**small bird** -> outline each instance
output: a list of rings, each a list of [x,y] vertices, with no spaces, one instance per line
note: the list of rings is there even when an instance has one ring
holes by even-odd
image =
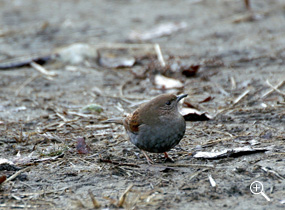
[[[179,112],[177,106],[179,101],[187,96],[187,94],[176,96],[172,94],[163,94],[156,97],[150,101],[141,105],[131,114],[124,118],[119,118],[109,119],[103,122],[108,123],[112,123],[123,124],[131,142],[137,147],[142,150],[147,159],[150,164],[154,162],[150,159],[144,151],[155,153],[165,153],[165,158],[170,159],[166,152],[178,144],[184,135],[186,127],[185,121],[183,117]]]

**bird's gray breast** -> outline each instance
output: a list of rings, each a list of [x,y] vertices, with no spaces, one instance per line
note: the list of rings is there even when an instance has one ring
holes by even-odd
[[[181,116],[169,119],[161,119],[161,123],[153,125],[143,124],[139,126],[139,132],[135,133],[128,132],[131,142],[139,148],[146,151],[156,153],[160,153],[165,152],[169,150],[178,144],[184,135],[186,126],[184,118]]]

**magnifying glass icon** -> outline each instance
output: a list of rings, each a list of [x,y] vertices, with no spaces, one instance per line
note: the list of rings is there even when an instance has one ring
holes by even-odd
[[[251,183],[250,188],[251,193],[256,194],[260,194],[268,201],[270,201],[270,199],[264,192],[264,188],[262,183],[258,181],[255,181]]]

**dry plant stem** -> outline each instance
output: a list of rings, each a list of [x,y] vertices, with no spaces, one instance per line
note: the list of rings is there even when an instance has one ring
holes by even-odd
[[[188,180],[189,182],[194,178],[205,171],[210,170],[208,169],[204,169],[202,170],[197,172],[190,176],[190,178]]]
[[[211,168],[215,168],[215,167],[214,165],[210,165],[196,164],[164,164],[164,166],[171,167],[187,167],[185,168],[190,167],[202,167]],[[205,169],[203,170],[207,170],[209,169]]]
[[[158,59],[162,67],[165,67],[166,65],[166,64],[161,51],[160,45],[156,43],[154,46]]]
[[[133,44],[117,43],[104,43],[96,45],[91,45],[98,49],[99,48],[110,48],[114,49],[127,48],[139,48],[137,49],[144,48],[152,48],[153,46],[153,44]]]
[[[19,142],[23,142],[23,126],[21,123],[20,127],[19,140]]]
[[[211,174],[208,174],[209,181],[212,187],[216,187],[217,185],[214,179],[213,179]]]
[[[110,160],[104,159],[99,159],[99,161],[104,163],[108,163],[120,166],[126,166],[140,168],[140,166],[136,165],[138,164],[126,163],[122,163]]]
[[[247,90],[243,92],[240,96],[235,99],[233,104],[235,105],[236,104],[247,95],[250,91],[250,89],[247,89]]]
[[[236,89],[236,82],[234,78],[234,77],[229,78],[231,79],[232,89]]]
[[[61,118],[64,122],[65,122],[69,121],[61,114],[57,112],[56,111],[56,115]]]
[[[154,164],[154,163],[148,156],[145,151],[141,150],[144,155],[146,158],[149,165]]]
[[[93,204],[93,206],[96,210],[97,209],[101,207],[100,203],[96,200],[93,194],[89,188],[88,193],[89,195]]]
[[[3,182],[2,185],[14,179],[22,173],[30,169],[32,167],[27,167],[18,171]]]
[[[15,92],[15,96],[18,96],[21,90],[34,80],[40,76],[37,74],[27,79]]]
[[[275,87],[267,80],[266,81],[266,82],[272,89],[278,93],[283,96],[285,96],[285,93],[284,93]],[[282,83],[282,85],[284,81],[283,79]]]
[[[28,208],[33,209],[37,209],[38,207],[39,206],[35,206],[24,204],[7,204],[3,203],[5,204],[0,204],[0,207],[4,207],[6,209],[14,208],[17,209],[30,209]]]
[[[223,95],[228,96],[230,95],[222,86],[217,83],[215,83],[215,85]]]
[[[224,138],[222,139],[214,140],[206,142],[207,143],[202,144],[202,146],[206,146],[218,143],[224,141],[228,141],[233,139],[231,138]]]
[[[284,179],[280,174],[273,170],[269,169],[265,167],[261,167],[261,169],[267,173],[277,177],[278,178],[282,180],[284,180]]]
[[[125,202],[126,198],[126,197],[128,193],[131,189],[133,186],[133,184],[131,184],[124,192],[121,196],[118,202],[117,206],[120,208],[122,208]]]
[[[245,5],[247,9],[247,10],[251,11],[251,9],[250,0],[244,0]]]
[[[50,72],[45,69],[45,68],[38,64],[34,62],[32,62],[30,63],[31,67],[32,67],[36,70],[47,77],[44,77],[49,80],[53,80],[52,76],[53,77],[57,75],[55,72]]]
[[[281,85],[282,87],[285,81],[284,79],[283,81],[281,81],[275,86],[274,87],[274,88],[268,91],[261,96],[261,98],[264,98],[273,92],[274,92],[274,90],[281,87]]]

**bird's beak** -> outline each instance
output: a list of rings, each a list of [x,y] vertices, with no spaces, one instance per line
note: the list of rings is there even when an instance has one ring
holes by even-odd
[[[176,99],[177,103],[182,99],[188,96],[188,94],[184,94],[176,97],[178,98]]]

